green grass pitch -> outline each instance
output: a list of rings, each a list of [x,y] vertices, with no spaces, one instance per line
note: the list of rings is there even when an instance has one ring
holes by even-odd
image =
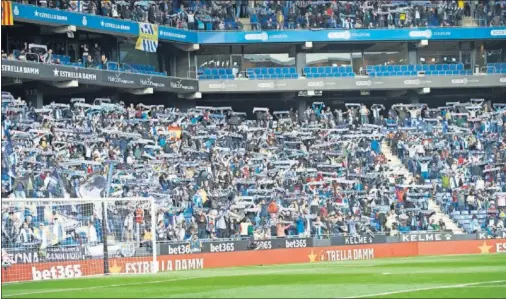
[[[341,298],[345,297],[376,298],[506,298],[506,255],[495,254],[491,255],[472,255],[382,259],[362,261],[328,262],[320,263],[248,267],[159,273],[154,275],[131,275],[17,283],[6,284],[2,286],[2,298],[238,298]]]

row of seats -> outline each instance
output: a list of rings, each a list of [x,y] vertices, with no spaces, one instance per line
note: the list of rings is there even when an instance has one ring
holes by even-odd
[[[261,79],[259,80],[268,79],[266,80],[273,79],[298,79],[299,77],[300,76],[296,73],[290,74],[271,74],[273,75],[267,74],[258,74],[252,73],[254,74],[248,74],[248,78],[253,79]]]
[[[506,63],[489,63],[488,65],[487,63],[486,72],[489,74],[506,74]]]
[[[419,64],[417,65],[380,65],[366,66],[367,73],[374,72],[378,73],[379,72],[399,72],[414,71],[418,72],[423,71],[445,71],[464,70],[464,65],[462,64]]]
[[[159,72],[155,71],[153,66],[141,65],[134,64],[134,65],[124,63],[120,65],[116,62],[108,62],[107,66],[108,70],[123,72],[136,73],[151,75],[162,76],[167,76],[167,72]]]
[[[233,71],[232,68],[199,68],[198,71],[199,74],[202,74],[206,76],[216,76],[233,75]]]
[[[371,77],[387,77],[410,76],[417,76],[419,72],[415,71],[401,71],[395,72],[397,71],[387,72],[374,72],[374,71],[367,74]],[[473,75],[473,74],[472,70],[452,70],[430,71],[430,70],[423,73],[428,76],[439,76],[462,75]]]
[[[499,63],[489,63],[488,62],[487,67],[495,67],[497,69],[506,69],[506,63],[502,62],[497,62]]]
[[[320,66],[318,67],[304,67],[303,71],[306,76],[310,75],[311,74],[326,74],[347,73],[353,73],[352,66]]]
[[[235,76],[231,74],[227,74],[229,75],[199,75],[198,78],[200,80],[234,80],[235,78]]]
[[[339,73],[339,72],[337,73],[310,73],[306,74],[306,77],[309,78],[319,78],[344,77],[355,77],[355,73],[351,72]]]
[[[297,71],[295,67],[276,67],[270,68],[263,67],[259,68],[251,68],[247,69],[248,76],[248,78],[250,74],[263,75],[268,75],[293,74],[297,74]]]

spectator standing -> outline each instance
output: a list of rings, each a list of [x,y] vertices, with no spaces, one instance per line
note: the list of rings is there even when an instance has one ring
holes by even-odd
[[[108,65],[108,60],[106,56],[107,55],[102,55],[101,58],[101,64],[100,62],[101,69],[107,70],[108,68],[107,63]]]
[[[93,59],[96,61],[100,61],[101,55],[101,49],[99,45],[97,44],[99,43],[95,43],[94,46],[93,50],[92,51],[93,55]]]

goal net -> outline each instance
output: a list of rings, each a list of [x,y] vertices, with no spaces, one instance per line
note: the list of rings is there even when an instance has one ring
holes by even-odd
[[[99,275],[129,273],[153,273],[157,271],[155,234],[155,208],[152,198],[134,198],[108,199],[104,198],[90,199],[81,199],[2,199],[2,283],[10,282],[72,278]]]

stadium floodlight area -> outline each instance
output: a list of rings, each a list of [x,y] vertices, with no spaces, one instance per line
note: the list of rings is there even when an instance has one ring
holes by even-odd
[[[141,269],[138,273],[154,273],[158,272],[155,235],[155,205],[152,198],[122,198],[36,199],[2,199],[2,283],[35,280],[48,280],[125,273],[129,273],[128,268]]]

